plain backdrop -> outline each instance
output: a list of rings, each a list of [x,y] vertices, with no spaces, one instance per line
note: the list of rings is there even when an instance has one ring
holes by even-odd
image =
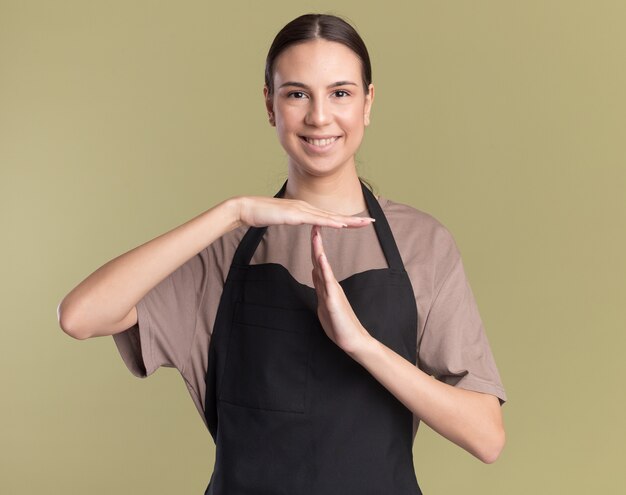
[[[626,5],[619,1],[450,1],[446,2],[278,1],[12,1],[0,1],[0,196],[2,329],[0,335],[0,494],[202,494],[213,468],[214,445],[176,369],[162,368],[144,381],[130,375],[109,336],[79,342],[65,335],[58,325],[55,309],[64,295],[105,262],[171,229],[230,196],[244,194],[274,195],[286,176],[286,157],[266,119],[262,96],[265,56],[273,37],[286,22],[305,12],[341,14],[356,26],[370,49],[376,93],[371,118],[358,158],[359,174],[373,182],[377,193],[432,214],[451,230],[458,244],[509,399],[503,408],[508,442],[498,462],[487,466],[422,424],[414,446],[415,470],[425,494],[617,494],[626,491],[623,465],[626,454],[624,373],[626,254]]]

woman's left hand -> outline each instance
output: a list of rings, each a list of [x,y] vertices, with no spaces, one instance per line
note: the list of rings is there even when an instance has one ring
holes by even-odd
[[[341,286],[335,278],[323,248],[321,234],[319,226],[314,225],[311,230],[311,253],[313,266],[312,277],[317,295],[318,305],[317,313],[321,323],[328,337],[342,349],[348,353],[353,353],[371,337],[367,330],[362,326],[354,312]]]

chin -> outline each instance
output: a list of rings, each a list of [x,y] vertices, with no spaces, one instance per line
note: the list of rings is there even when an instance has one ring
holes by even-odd
[[[330,161],[323,163],[313,163],[309,160],[304,161],[291,159],[289,166],[300,174],[321,177],[331,175],[348,165],[346,161],[342,162]]]

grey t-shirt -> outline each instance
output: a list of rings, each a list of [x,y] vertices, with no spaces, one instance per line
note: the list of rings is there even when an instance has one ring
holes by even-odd
[[[422,371],[447,384],[496,396],[502,405],[507,399],[474,297],[465,273],[459,250],[451,233],[434,217],[413,207],[378,196],[378,200],[390,226],[413,287],[418,313],[418,324],[416,330],[417,365]],[[204,404],[208,349],[219,302],[234,253],[248,227],[242,226],[224,235],[187,261],[146,294],[137,304],[138,323],[113,337],[120,354],[130,371],[137,377],[145,378],[161,366],[178,368],[205,425]],[[388,267],[373,225],[352,229],[337,229],[325,226],[321,229],[324,248],[336,278],[341,281],[357,272]],[[251,264],[278,263],[286,267],[297,281],[312,287],[310,225],[273,225],[268,228],[251,260]],[[419,421],[414,417],[413,438]],[[370,216],[366,210],[356,216]]]

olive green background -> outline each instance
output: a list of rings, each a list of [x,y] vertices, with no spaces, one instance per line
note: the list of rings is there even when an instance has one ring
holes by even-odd
[[[228,197],[239,194],[273,195],[286,177],[286,157],[266,119],[262,96],[264,58],[275,33],[290,19],[309,11],[340,14],[355,24],[370,49],[376,93],[371,123],[358,155],[359,173],[374,182],[378,194],[431,213],[449,228],[457,240],[509,399],[503,407],[508,443],[497,462],[487,466],[422,424],[414,448],[416,472],[425,494],[624,494],[626,446],[624,373],[626,270],[626,5],[619,1],[532,1],[364,2],[242,1],[229,4],[203,1],[24,1],[0,2],[0,216],[2,235],[0,366],[0,492],[4,494],[202,494],[212,471],[214,445],[176,369],[163,368],[146,380],[134,378],[124,365],[110,336],[79,341],[64,335],[56,319],[56,306],[67,292],[106,261],[182,223]]]

